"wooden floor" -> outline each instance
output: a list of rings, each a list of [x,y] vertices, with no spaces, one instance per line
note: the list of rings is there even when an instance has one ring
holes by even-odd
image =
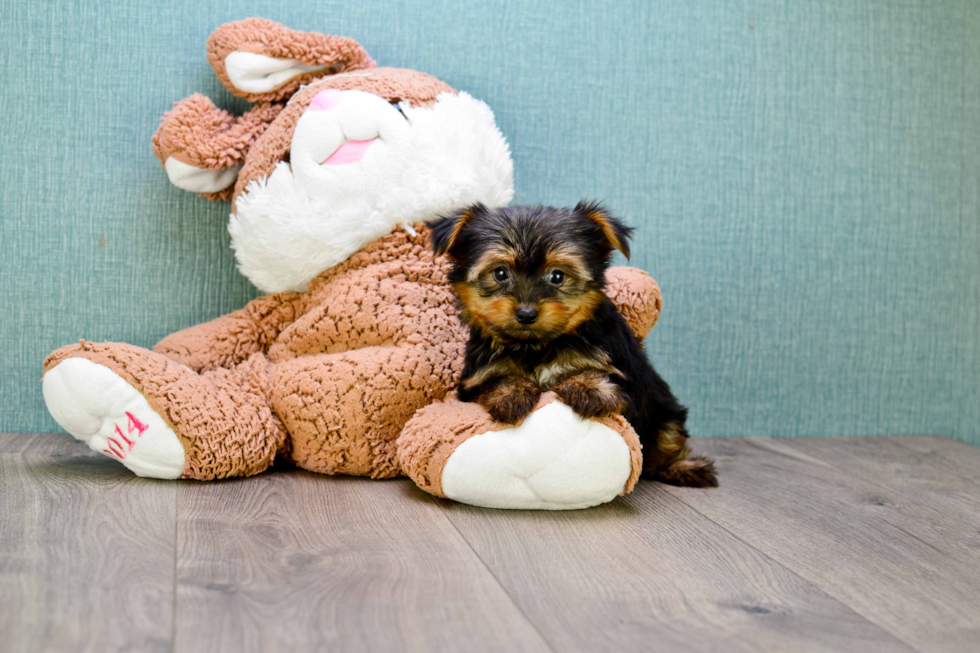
[[[254,478],[210,483],[142,480],[64,435],[4,435],[0,437],[0,647],[4,652],[53,650],[134,651],[599,651],[980,651],[980,450],[945,438],[697,439],[697,448],[719,461],[721,489],[685,490],[641,481],[634,493],[598,509],[565,513],[490,511],[433,499],[404,479],[388,481],[321,476],[293,469],[277,469]]]

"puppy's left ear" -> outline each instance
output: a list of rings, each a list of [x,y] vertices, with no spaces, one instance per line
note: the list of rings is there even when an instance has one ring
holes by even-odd
[[[478,203],[467,208],[452,214],[440,218],[430,225],[432,229],[431,237],[433,249],[436,255],[448,254],[452,258],[457,258],[454,254],[454,248],[458,243],[459,235],[468,222],[476,215],[487,208],[482,204]]]
[[[623,253],[626,258],[630,259],[630,246],[629,241],[634,230],[610,215],[600,204],[583,200],[576,205],[574,211],[585,217],[597,226],[611,247],[616,249]]]

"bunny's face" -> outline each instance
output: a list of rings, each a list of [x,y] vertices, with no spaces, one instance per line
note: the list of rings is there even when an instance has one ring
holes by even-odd
[[[312,278],[393,229],[428,220],[478,201],[490,206],[505,206],[513,197],[512,164],[508,148],[487,105],[420,72],[389,69],[372,69],[330,76],[303,88],[254,146],[248,160],[271,144],[289,147],[281,156],[266,160],[265,171],[247,160],[238,183],[235,209],[230,228],[241,271],[264,291],[303,290]],[[289,142],[280,135],[291,128]]]
[[[396,228],[412,229],[412,225],[479,202],[491,207],[505,206],[513,197],[512,164],[508,147],[488,106],[423,72],[378,67],[362,46],[350,38],[293,30],[266,19],[251,18],[222,25],[208,38],[208,59],[216,74],[230,92],[257,104],[242,116],[233,116],[197,93],[175,104],[163,119],[153,139],[154,150],[173,185],[209,198],[233,201],[229,229],[241,272],[263,291],[305,290],[310,280]]]

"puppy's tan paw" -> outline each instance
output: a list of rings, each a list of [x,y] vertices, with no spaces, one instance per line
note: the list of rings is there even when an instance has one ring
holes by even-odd
[[[622,411],[626,403],[626,399],[621,389],[609,379],[608,375],[603,372],[591,370],[576,374],[565,379],[551,388],[559,398],[581,416],[585,418],[593,418],[602,417]]]
[[[542,390],[534,383],[528,379],[517,377],[510,377],[494,384],[481,394],[478,401],[488,412],[494,420],[505,423],[517,423],[533,411]]]

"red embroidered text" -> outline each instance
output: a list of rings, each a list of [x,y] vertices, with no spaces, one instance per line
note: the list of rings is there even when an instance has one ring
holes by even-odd
[[[149,427],[143,423],[136,417],[132,413],[126,412],[127,420],[127,432],[125,435],[117,424],[113,430],[118,437],[109,437],[107,441],[107,449],[102,450],[106,454],[117,458],[121,460],[125,459],[128,452],[132,450],[136,442]]]

